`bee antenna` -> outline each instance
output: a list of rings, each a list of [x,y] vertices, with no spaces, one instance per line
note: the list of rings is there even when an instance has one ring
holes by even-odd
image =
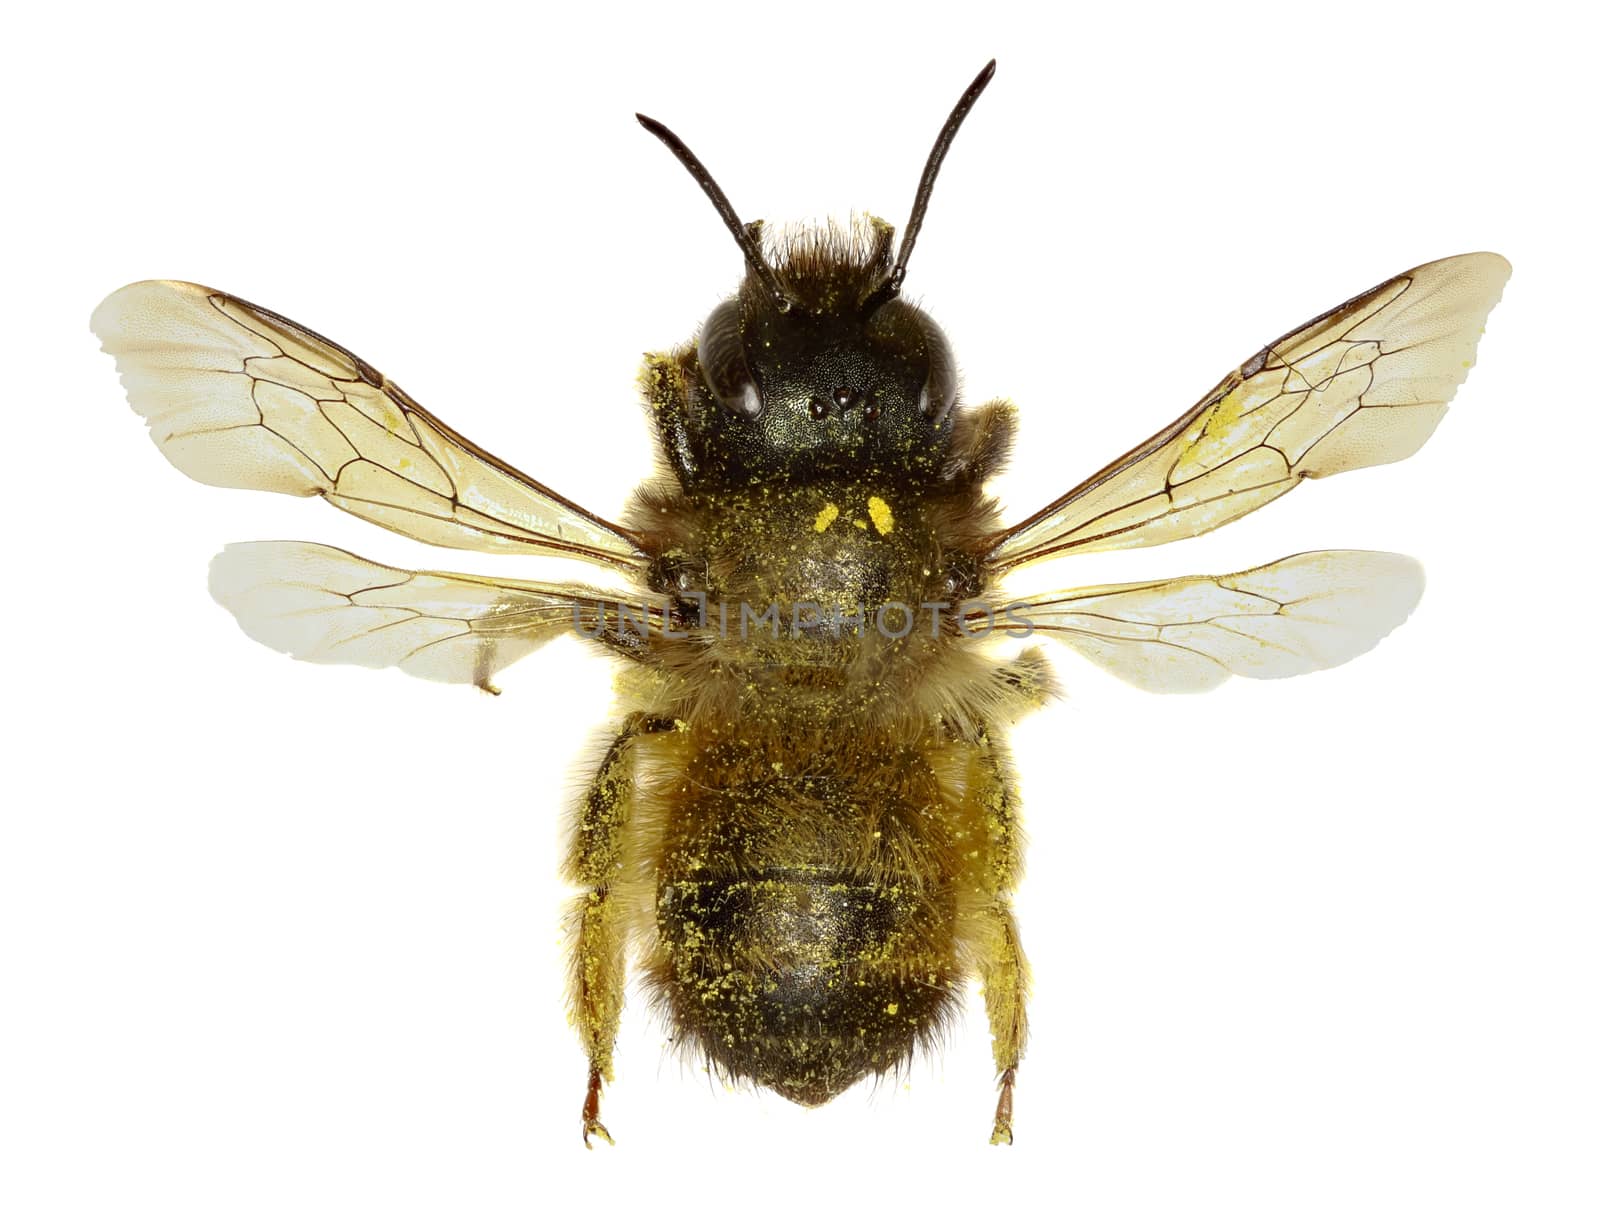
[[[749,265],[779,312],[788,312],[793,306],[781,289],[776,275],[762,253],[757,237],[746,228],[723,191],[700,160],[679,137],[664,125],[650,117],[636,113],[638,122],[669,149],[690,173],[708,197],[740,247]]]
[[[943,125],[926,162],[908,223],[901,240],[895,264],[890,274],[867,298],[861,310],[868,315],[884,303],[898,296],[905,277],[908,262],[920,230],[937,176],[955,136],[969,112],[994,75],[997,61],[991,59],[966,89]]]

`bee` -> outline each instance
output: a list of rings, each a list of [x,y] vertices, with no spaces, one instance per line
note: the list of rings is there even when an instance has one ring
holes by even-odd
[[[554,637],[578,635],[618,662],[619,721],[576,809],[564,871],[581,888],[571,908],[570,1007],[588,1064],[581,1137],[612,1140],[600,1117],[632,958],[677,1042],[720,1073],[813,1107],[936,1040],[969,979],[981,983],[999,1088],[990,1141],[1009,1144],[1030,977],[1010,902],[1021,872],[1018,793],[1005,730],[1057,691],[1036,635],[1064,643],[1131,684],[1156,692],[1205,691],[1232,675],[1272,679],[1335,666],[1367,651],[1408,616],[1423,588],[1419,565],[1403,556],[1358,550],[1303,553],[1240,572],[1012,596],[1002,583],[1020,567],[1086,552],[1157,545],[1213,531],[1313,479],[1406,458],[1427,440],[1474,360],[1478,338],[1511,270],[1498,254],[1435,260],[1382,282],[1255,351],[1176,420],[1030,516],[1008,526],[984,487],[1005,465],[1018,415],[1008,401],[962,404],[951,347],[935,320],[900,295],[945,152],[995,71],[992,60],[959,98],[929,154],[902,239],[879,218],[772,234],[740,217],[701,161],[663,124],[637,117],[693,175],[739,246],[744,277],[685,346],[645,356],[640,386],[663,461],[616,522],[595,515],[458,434],[367,361],[289,318],[217,290],[181,282],[141,282],[112,293],[91,321],[167,460],[200,482],[312,497],[426,544],[596,563],[620,577],[618,590],[406,569],[304,541],[234,543],[212,562],[210,591],[251,637],[304,661],[382,666],[495,692],[499,673]]]

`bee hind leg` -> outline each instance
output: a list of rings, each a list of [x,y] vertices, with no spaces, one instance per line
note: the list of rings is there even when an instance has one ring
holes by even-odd
[[[613,891],[614,870],[623,863],[621,849],[634,800],[636,739],[670,728],[672,723],[640,714],[630,715],[608,748],[579,807],[570,851],[563,869],[570,880],[587,887],[572,903],[568,926],[573,939],[569,986],[572,1019],[590,1063],[582,1114],[582,1135],[585,1146],[592,1149],[591,1136],[615,1143],[599,1117],[602,1085],[613,1079],[612,1055],[620,1023],[626,977],[627,921]]]
[[[984,730],[970,749],[963,794],[972,830],[989,834],[980,859],[974,860],[965,930],[972,968],[982,985],[999,1088],[990,1144],[1013,1143],[1012,1119],[1016,1075],[1027,1037],[1026,1002],[1030,977],[1009,897],[1020,877],[1020,818],[1015,786],[1004,744],[995,732]],[[1042,664],[1025,655],[1013,669],[1025,686],[1018,686],[1019,701],[1038,703],[1049,694],[1051,684]]]
[[[583,1110],[583,1140],[586,1148],[592,1148],[589,1137],[597,1136],[611,1145],[615,1143],[609,1132],[599,1120],[599,1108],[602,1083],[602,1074],[598,1068],[590,1066],[587,1089]]]
[[[612,1053],[620,1023],[626,974],[625,935],[607,884],[596,885],[573,902],[571,921],[575,934],[569,988],[572,1018],[589,1061],[587,1087],[582,1109],[582,1139],[588,1149],[593,1136],[615,1143],[599,1117],[602,1085],[613,1078]]]
[[[999,1092],[990,1144],[1013,1144],[1012,1122],[1014,1090],[1017,1070],[1026,1037],[1026,1015],[1027,967],[1009,907],[1003,902],[995,902],[997,931],[978,963],[992,1039],[992,1048],[999,1079]]]

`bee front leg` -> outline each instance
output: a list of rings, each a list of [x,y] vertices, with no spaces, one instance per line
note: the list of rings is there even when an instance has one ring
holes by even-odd
[[[589,1060],[588,1082],[582,1110],[582,1135],[587,1148],[593,1136],[615,1143],[599,1117],[602,1084],[613,1079],[612,1055],[619,1027],[626,977],[627,922],[614,893],[616,872],[622,867],[621,848],[633,804],[636,742],[639,736],[671,728],[672,722],[635,713],[629,717],[610,745],[578,809],[571,849],[563,869],[570,880],[588,886],[572,903],[568,921],[573,946],[568,988],[572,1019]]]

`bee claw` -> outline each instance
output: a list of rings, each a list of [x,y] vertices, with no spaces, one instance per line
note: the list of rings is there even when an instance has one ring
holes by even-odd
[[[582,1111],[583,1141],[586,1149],[592,1150],[591,1135],[598,1136],[614,1147],[615,1142],[599,1118],[600,1098],[602,1083],[602,1074],[597,1066],[591,1066],[589,1073],[586,1096]]]
[[[990,1145],[1013,1144],[1012,1120],[1013,1110],[1013,1093],[1016,1077],[1016,1069],[1013,1065],[1002,1072],[1000,1079],[1000,1093],[995,1115],[993,1131],[990,1140]]]

